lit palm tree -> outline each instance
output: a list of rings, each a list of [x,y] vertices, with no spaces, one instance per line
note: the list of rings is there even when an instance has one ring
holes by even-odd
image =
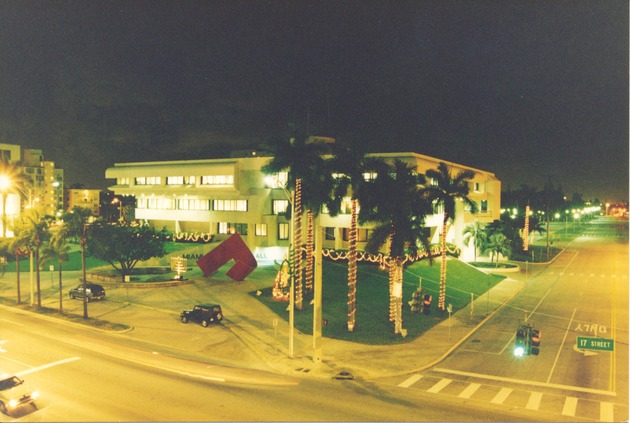
[[[464,235],[463,239],[466,246],[468,246],[471,240],[473,241],[474,251],[474,261],[476,262],[477,253],[477,249],[481,249],[484,245],[485,236],[486,236],[485,228],[485,224],[476,221],[466,226],[464,230]]]
[[[437,169],[428,169],[425,176],[433,181],[425,187],[425,192],[436,207],[441,207],[443,215],[441,238],[441,269],[438,308],[443,311],[445,310],[446,290],[446,267],[447,261],[446,252],[446,239],[448,224],[449,220],[454,220],[456,209],[456,200],[462,200],[469,208],[471,213],[476,213],[478,205],[467,197],[470,191],[469,182],[476,174],[470,170],[462,170],[453,178],[449,168],[444,162],[440,162]]]
[[[392,166],[387,166],[383,162],[375,173],[376,177],[366,184],[366,192],[362,195],[361,208],[359,212],[359,222],[375,224],[367,243],[366,250],[374,254],[384,245],[389,242],[389,257],[390,315],[390,320],[395,320],[395,333],[402,333],[402,301],[397,289],[402,287],[403,268],[406,254],[416,257],[420,245],[426,252],[430,251],[429,242],[425,229],[425,219],[431,210],[430,204],[422,194],[422,185],[424,178],[416,173],[414,168],[399,160],[395,160]]]
[[[360,147],[352,146],[355,148],[338,148],[333,157],[331,165],[335,175],[333,195],[332,201],[327,204],[331,216],[337,216],[341,211],[341,206],[345,198],[350,196],[351,206],[350,226],[348,240],[348,299],[347,328],[349,332],[353,331],[356,324],[356,297],[357,275],[357,226],[359,203],[359,198],[364,188],[366,182],[365,173],[373,169],[375,159],[365,157]]]
[[[302,268],[302,220],[303,189],[307,192],[305,199],[310,206],[315,197],[310,194],[321,189],[309,185],[319,180],[322,171],[325,167],[322,157],[322,146],[316,143],[307,143],[305,136],[291,138],[289,142],[279,141],[271,147],[275,156],[262,168],[263,173],[268,174],[278,173],[284,171],[288,172],[287,190],[293,191],[292,211],[293,225],[293,248],[291,260],[291,274],[293,278],[295,290],[295,307],[301,311],[303,307]]]

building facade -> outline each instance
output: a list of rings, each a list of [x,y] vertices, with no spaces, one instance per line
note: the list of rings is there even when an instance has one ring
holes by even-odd
[[[66,209],[71,210],[75,207],[85,208],[91,211],[93,216],[100,216],[100,198],[101,190],[93,189],[70,188],[65,190],[66,200],[65,198]]]
[[[163,227],[176,233],[187,232],[211,234],[219,238],[238,231],[259,261],[280,260],[286,255],[290,241],[290,223],[283,214],[290,204],[290,194],[286,189],[273,186],[260,170],[272,157],[252,154],[244,157],[217,159],[150,162],[118,163],[106,170],[106,178],[117,181],[109,189],[117,195],[130,195],[136,198],[135,219],[146,222],[159,229]],[[473,221],[490,222],[499,218],[501,189],[500,182],[492,173],[445,161],[449,165],[454,175],[463,169],[475,171],[475,175],[471,182],[470,198],[478,204],[479,213],[473,215],[458,205],[456,217],[447,234],[447,240],[456,244],[462,251],[464,259],[473,256],[473,249],[462,244],[462,236],[465,226]],[[325,232],[324,248],[347,248],[350,223],[349,197],[348,205],[340,215],[333,217],[325,212],[320,214],[319,221]],[[429,169],[436,169],[441,160],[414,153],[385,153],[370,155],[389,160],[400,159],[416,168],[422,175]],[[437,214],[426,219],[432,243],[438,243],[442,220],[442,216]],[[358,248],[363,249],[369,237],[370,227],[359,227]]]

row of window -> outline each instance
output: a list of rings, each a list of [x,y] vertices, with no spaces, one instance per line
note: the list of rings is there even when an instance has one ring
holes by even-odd
[[[166,198],[140,197],[137,201],[137,209],[180,210],[223,211],[248,211],[248,200],[229,200],[215,199],[211,200],[189,199],[185,198],[179,199]]]
[[[198,180],[200,185],[217,185],[221,186],[232,185],[234,184],[234,175],[206,175],[201,177],[191,176],[167,176],[165,181],[167,185],[195,185]],[[158,176],[151,176],[147,177],[137,177],[133,178],[135,185],[161,185],[162,181],[162,177]],[[129,185],[132,178],[124,177],[117,179],[117,185]]]

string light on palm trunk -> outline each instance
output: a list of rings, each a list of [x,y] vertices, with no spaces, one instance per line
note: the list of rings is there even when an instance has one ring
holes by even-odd
[[[306,276],[305,285],[307,293],[313,291],[313,280],[314,274],[313,269],[314,265],[313,240],[314,236],[313,231],[313,213],[309,210],[307,213],[307,231],[306,254],[307,263],[306,266]]]
[[[295,306],[301,311],[303,307],[302,304],[303,300],[302,285],[303,276],[302,275],[302,232],[301,217],[302,213],[301,194],[301,179],[296,179],[295,185],[294,214],[294,253],[293,268],[295,291]]]

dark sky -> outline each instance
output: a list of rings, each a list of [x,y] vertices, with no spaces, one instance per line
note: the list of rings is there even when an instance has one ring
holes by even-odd
[[[105,188],[104,170],[116,162],[222,157],[231,149],[254,148],[271,138],[286,135],[289,122],[294,121],[314,134],[335,136],[338,140],[362,140],[375,151],[412,151],[494,172],[506,187],[519,188],[523,183],[541,189],[549,177],[569,195],[578,192],[589,198],[612,201],[628,200],[628,75],[628,2],[615,0],[526,1],[522,0],[350,1],[205,1],[5,0],[0,3],[0,141],[44,150],[44,156],[65,170],[66,184],[81,183],[94,188]]]

